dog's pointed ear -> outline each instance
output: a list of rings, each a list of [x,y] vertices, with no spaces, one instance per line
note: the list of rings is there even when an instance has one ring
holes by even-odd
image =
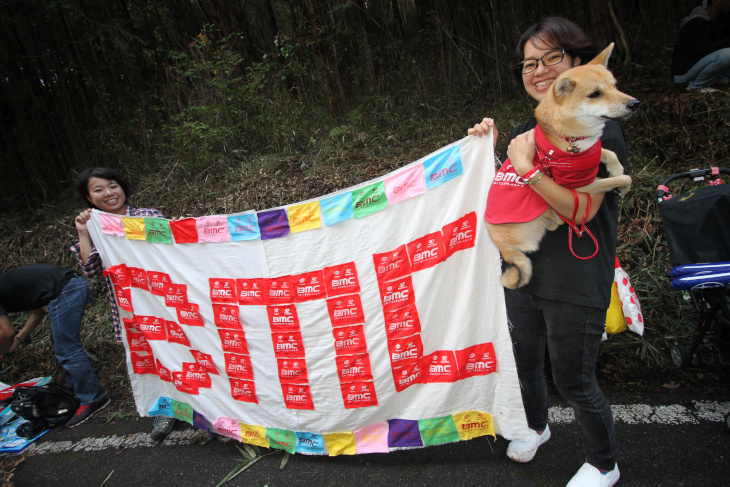
[[[613,42],[597,56],[592,60],[588,63],[593,65],[602,64],[607,68],[609,59],[615,44]]]
[[[573,79],[568,76],[561,76],[554,85],[554,94],[556,99],[560,100],[574,90],[576,83]]]

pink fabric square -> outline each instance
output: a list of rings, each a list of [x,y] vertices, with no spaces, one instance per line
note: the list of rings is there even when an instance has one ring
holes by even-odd
[[[205,242],[223,242],[231,240],[228,224],[228,220],[225,216],[216,215],[212,216],[207,216],[196,218],[196,227],[198,234],[198,241],[202,243]]]
[[[124,226],[122,222],[122,217],[118,215],[103,213],[98,213],[99,217],[99,221],[102,233],[121,237],[125,237]]]
[[[357,454],[366,453],[389,453],[388,442],[388,422],[382,422],[353,431],[355,439]]]
[[[390,177],[385,180],[386,186],[386,193],[389,204],[395,203],[424,193],[426,190],[424,175],[424,168],[422,164],[417,164],[412,167],[396,174]]]
[[[241,428],[240,423],[238,420],[231,418],[222,416],[217,418],[213,424],[213,427],[218,434],[241,441]]]

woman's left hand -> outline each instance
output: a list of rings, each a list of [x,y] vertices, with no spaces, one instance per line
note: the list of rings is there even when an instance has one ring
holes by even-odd
[[[507,154],[517,174],[521,176],[525,174],[534,168],[533,161],[535,154],[535,142],[534,129],[517,136],[511,141],[507,150]]]

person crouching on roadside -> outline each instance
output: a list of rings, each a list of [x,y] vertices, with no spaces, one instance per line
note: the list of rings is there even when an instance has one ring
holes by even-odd
[[[166,218],[159,210],[151,208],[136,208],[128,205],[128,199],[131,194],[131,186],[128,180],[112,169],[99,167],[83,170],[77,177],[76,188],[79,197],[92,207],[80,212],[73,221],[77,230],[79,241],[70,248],[76,257],[84,276],[91,278],[103,277],[105,267],[100,255],[93,242],[87,228],[87,223],[91,217],[92,208],[118,215],[134,217]],[[105,277],[107,285],[108,298],[112,313],[113,329],[117,343],[123,341],[119,310],[116,302],[113,285],[109,277]],[[162,441],[172,431],[175,419],[162,416],[157,416],[150,437],[155,441]]]
[[[71,428],[79,425],[110,404],[110,400],[105,394],[104,389],[97,377],[80,339],[81,321],[89,299],[89,287],[85,280],[73,271],[54,265],[36,264],[14,269],[0,276],[0,355],[4,355],[22,341],[27,339],[46,314],[50,316],[52,341],[57,359],[65,372],[67,386],[71,388],[80,402],[80,407],[66,425]],[[17,335],[8,318],[7,312],[24,312],[29,310],[30,316]]]

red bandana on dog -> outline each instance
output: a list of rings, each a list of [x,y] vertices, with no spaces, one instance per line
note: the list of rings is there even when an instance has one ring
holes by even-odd
[[[543,198],[530,188],[521,177],[517,175],[509,159],[507,159],[496,174],[489,191],[484,219],[491,224],[514,223],[522,223],[532,220],[547,210],[548,205]],[[533,160],[534,165],[541,164],[556,183],[569,188],[576,188],[588,185],[596,178],[602,149],[600,140],[586,151],[576,154],[572,154],[561,150],[549,142],[539,125],[535,129],[536,154]]]

